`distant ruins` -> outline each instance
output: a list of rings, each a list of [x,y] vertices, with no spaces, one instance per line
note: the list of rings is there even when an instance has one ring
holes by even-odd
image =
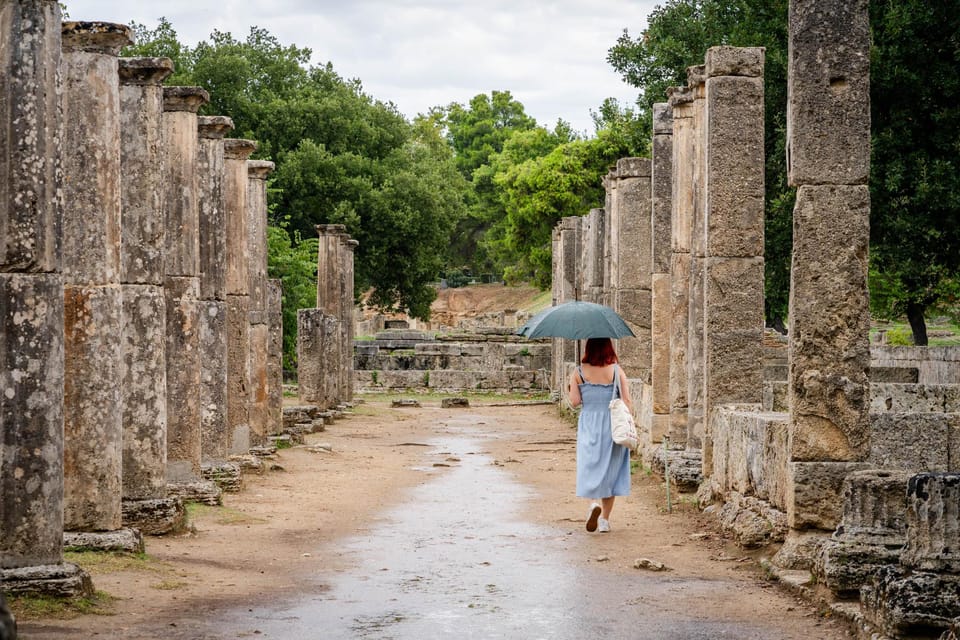
[[[142,551],[143,535],[175,531],[184,524],[184,499],[219,504],[222,490],[239,491],[242,469],[261,469],[260,455],[271,452],[270,441],[305,412],[312,425],[324,421],[314,406],[283,414],[281,286],[267,277],[265,181],[274,164],[248,158],[257,147],[253,141],[226,138],[234,125],[228,116],[197,116],[210,97],[202,88],[161,86],[174,69],[166,58],[117,58],[121,49],[132,42],[127,26],[100,22],[62,22],[60,6],[55,0],[17,0],[0,9],[0,124],[11,136],[0,138],[0,440],[0,587],[4,592],[76,595],[93,589],[88,575],[62,559],[65,545],[112,550]],[[350,384],[336,391],[337,404],[350,397]],[[339,319],[349,325],[350,306]]]
[[[869,26],[866,1],[791,0],[787,163],[790,183],[797,188],[788,337],[763,329],[764,239],[763,48],[712,47],[701,66],[688,68],[688,85],[670,90],[669,100],[654,107],[652,159],[624,158],[606,178],[606,204],[582,217],[564,218],[554,231],[554,303],[580,298],[611,305],[627,319],[637,336],[619,341],[623,364],[631,376],[643,437],[642,458],[682,489],[695,491],[744,547],[783,543],[772,564],[784,577],[827,592],[825,597],[862,624],[893,637],[937,637],[960,620],[960,349],[870,347],[867,278],[870,203]],[[555,340],[552,387],[562,393],[574,362],[572,342]]]

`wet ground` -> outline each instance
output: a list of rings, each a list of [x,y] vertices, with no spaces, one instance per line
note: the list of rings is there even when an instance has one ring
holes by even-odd
[[[178,621],[160,626],[139,625],[127,635],[107,637],[220,639],[235,638],[306,639],[342,639],[523,638],[746,639],[839,637],[797,628],[794,617],[740,603],[743,578],[680,572],[612,571],[610,558],[592,542],[615,543],[618,530],[605,534],[586,534],[581,523],[550,526],[530,515],[542,505],[522,483],[488,453],[489,438],[499,437],[481,431],[482,418],[466,414],[446,422],[436,436],[426,441],[430,454],[419,468],[424,481],[395,497],[394,505],[364,524],[365,531],[336,542],[343,570],[319,570],[289,596],[260,605],[192,611],[187,606]],[[57,637],[52,627],[36,627],[37,638]],[[21,638],[33,638],[27,627]]]

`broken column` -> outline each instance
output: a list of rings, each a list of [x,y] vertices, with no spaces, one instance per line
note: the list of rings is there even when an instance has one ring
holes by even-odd
[[[269,279],[267,294],[267,312],[269,337],[268,342],[267,377],[267,433],[279,433],[282,429],[283,391],[283,344],[282,281],[278,279]]]
[[[960,616],[960,507],[960,473],[922,473],[910,478],[906,496],[907,507],[906,544],[900,557],[900,565],[880,568],[861,592],[861,601],[866,617],[890,637],[944,637]]]
[[[673,115],[673,135],[671,225],[671,256],[670,275],[672,308],[671,315],[669,386],[670,400],[670,422],[669,437],[671,442],[678,445],[684,442],[688,448],[699,449],[699,442],[688,442],[688,384],[687,375],[688,323],[690,287],[690,259],[692,220],[694,203],[694,150],[693,146],[694,126],[694,91],[684,87],[669,89],[669,101]]]
[[[342,302],[340,320],[344,330],[343,334],[342,361],[343,368],[341,374],[343,381],[341,385],[342,395],[341,402],[349,402],[353,400],[354,373],[353,344],[355,336],[354,300],[355,290],[354,277],[355,279],[354,260],[355,250],[360,243],[345,233],[341,236],[342,288]]]
[[[231,454],[246,454],[250,448],[249,403],[251,389],[249,363],[249,254],[247,224],[247,195],[248,177],[247,160],[256,148],[256,142],[229,138],[224,140],[224,188],[226,208],[226,277],[228,372],[227,421],[228,449]]]
[[[704,474],[709,475],[712,469],[712,448],[710,418],[713,410],[723,404],[761,404],[763,391],[764,266],[764,90],[763,83],[764,49],[758,48],[711,47],[706,54],[705,166],[703,232],[703,397],[704,435],[702,445]]]
[[[266,179],[274,169],[274,162],[258,160],[248,160],[247,209],[247,239],[248,243],[250,319],[249,336],[250,347],[249,360],[251,386],[249,416],[251,443],[257,445],[265,445],[268,431],[269,416],[267,379],[269,331],[267,320],[267,212]]]
[[[315,405],[324,411],[335,405],[335,374],[329,370],[331,363],[337,362],[339,349],[339,320],[334,316],[327,314],[321,309],[299,309],[298,314],[297,347],[298,373],[298,394],[302,403]]]
[[[796,530],[808,528],[832,530],[838,524],[839,504],[827,514],[803,506],[829,502],[839,493],[845,475],[861,467],[869,452],[869,391],[867,375],[870,362],[868,335],[870,323],[867,283],[869,224],[869,169],[870,147],[869,56],[870,34],[866,0],[790,0],[787,129],[787,166],[789,183],[798,188],[794,216],[789,323],[789,369],[788,402],[790,410],[787,512],[790,526]]]
[[[162,133],[163,81],[174,69],[170,58],[140,58],[121,58],[119,62],[121,122],[121,165],[125,173],[136,178],[121,180],[121,258],[120,275],[123,312],[121,395],[123,420],[123,523],[149,534],[167,533],[183,526],[185,514],[181,500],[166,497],[166,376],[165,351],[166,332],[163,278],[164,226],[162,206],[164,185],[161,137]]]
[[[200,264],[200,243],[198,159],[198,109],[209,101],[209,95],[201,87],[164,87],[164,104],[163,123],[166,188],[164,203],[165,242],[164,259],[164,284],[167,326],[166,350],[167,388],[167,476],[170,492],[188,499],[217,503],[220,491],[212,482],[201,482],[202,447],[201,443]]]
[[[653,105],[653,133],[651,175],[651,229],[650,233],[652,274],[651,279],[651,393],[653,417],[650,427],[649,443],[661,442],[664,435],[669,434],[670,416],[670,347],[671,325],[671,285],[670,281],[672,192],[673,120],[672,109],[666,102]]]
[[[61,9],[54,0],[25,0],[4,3],[0,9],[0,42],[17,43],[17,47],[0,46],[0,128],[8,134],[0,137],[0,391],[0,535],[0,587],[6,593],[35,593],[73,596],[93,592],[89,577],[75,565],[63,562],[64,448],[63,419],[64,343],[63,280],[61,272],[60,232],[63,214],[61,156],[62,135],[60,70],[61,58]]]
[[[594,208],[581,220],[582,234],[582,251],[581,300],[602,304],[603,297],[604,253],[605,243],[604,210],[600,208]]]
[[[120,113],[118,50],[132,42],[132,31],[124,25],[98,22],[69,22],[62,24],[64,147],[64,217],[62,231],[64,278],[65,371],[64,384],[64,457],[65,479],[64,529],[71,532],[118,532],[122,525],[122,404],[119,383],[122,370],[122,300],[120,284],[121,212]],[[142,549],[142,539],[127,529],[129,550]]]
[[[616,199],[611,219],[611,237],[614,238],[613,272],[615,292],[615,309],[625,320],[636,336],[620,339],[618,347],[619,360],[630,377],[649,384],[651,352],[650,334],[651,272],[650,210],[651,204],[651,164],[648,158],[623,158],[617,161]]]

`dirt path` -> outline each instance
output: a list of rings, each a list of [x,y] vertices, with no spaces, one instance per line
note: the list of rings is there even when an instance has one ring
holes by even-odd
[[[550,406],[475,406],[469,409],[397,408],[369,402],[310,441],[331,444],[334,453],[313,453],[302,447],[280,451],[277,463],[284,467],[249,479],[243,493],[226,496],[225,507],[196,513],[194,535],[148,540],[149,561],[122,568],[103,566],[94,569],[95,587],[116,596],[112,615],[87,615],[69,620],[21,621],[21,638],[144,638],[445,637],[436,610],[454,619],[469,611],[487,632],[465,637],[530,637],[530,611],[538,611],[539,637],[579,637],[581,630],[615,637],[686,638],[713,637],[846,638],[847,631],[766,582],[753,559],[722,540],[688,501],[671,514],[664,513],[660,484],[640,471],[634,476],[634,494],[616,505],[610,535],[588,534],[582,529],[586,503],[573,496],[575,429]],[[671,571],[656,573],[633,568],[639,557],[663,562]],[[644,624],[649,634],[623,631],[616,623]],[[330,624],[319,633],[311,615]],[[384,627],[383,606],[394,624]],[[457,597],[457,580],[467,590]]]

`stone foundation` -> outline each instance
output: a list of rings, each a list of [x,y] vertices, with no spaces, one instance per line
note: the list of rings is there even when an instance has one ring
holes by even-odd
[[[84,596],[92,596],[94,592],[93,584],[88,574],[76,565],[69,563],[41,565],[10,569],[0,569],[0,580],[4,593],[10,596],[41,596],[59,598],[70,598]]]
[[[173,533],[179,533],[185,529],[187,524],[186,513],[182,500],[176,497],[155,499],[137,500],[124,500],[122,504],[123,514],[123,526],[136,528],[145,535],[163,535]]]
[[[177,498],[184,502],[194,502],[204,504],[211,506],[222,506],[222,490],[213,482],[206,480],[201,481],[170,483],[168,485],[168,494],[172,497]]]
[[[116,530],[104,532],[64,532],[63,542],[65,550],[78,551],[116,552],[131,553],[144,553],[145,549],[142,534],[138,529],[122,528]]]

